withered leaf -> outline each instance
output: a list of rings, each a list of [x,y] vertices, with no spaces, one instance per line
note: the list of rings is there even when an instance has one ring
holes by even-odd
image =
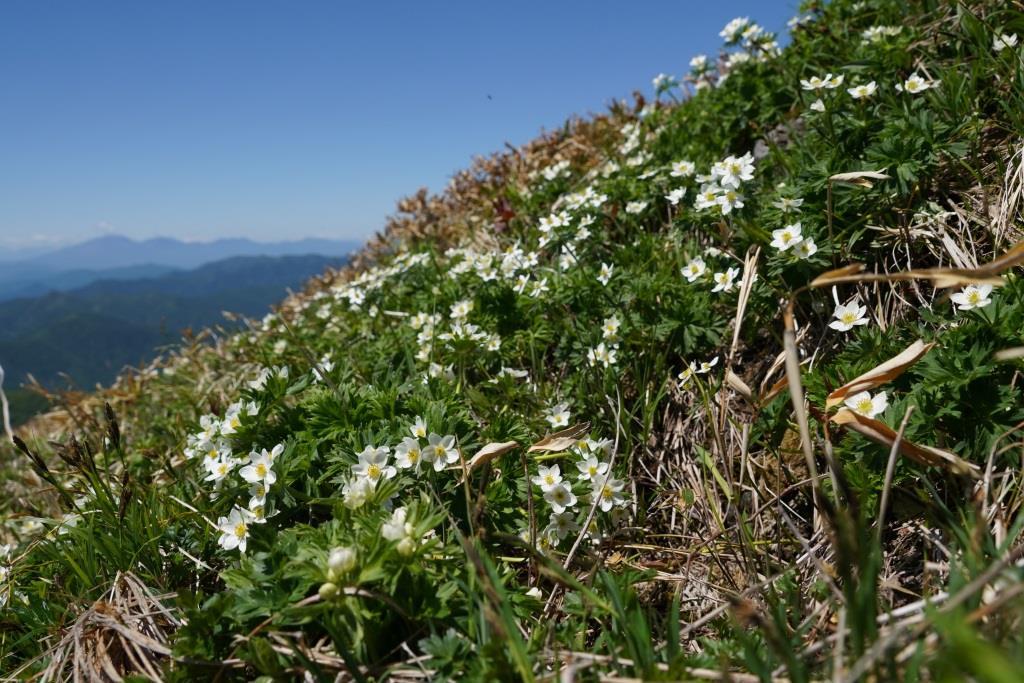
[[[585,422],[546,436],[542,439],[528,448],[529,453],[537,452],[556,453],[564,451],[575,445],[580,438],[589,432],[590,428],[590,422]]]

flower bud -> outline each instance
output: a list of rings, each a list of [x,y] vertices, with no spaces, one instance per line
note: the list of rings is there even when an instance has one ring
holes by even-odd
[[[334,598],[339,592],[338,586],[333,583],[328,582],[321,585],[318,592],[321,599],[326,601]]]
[[[328,569],[336,575],[340,575],[349,572],[355,567],[357,558],[355,549],[350,547],[336,547],[331,551],[328,562]]]

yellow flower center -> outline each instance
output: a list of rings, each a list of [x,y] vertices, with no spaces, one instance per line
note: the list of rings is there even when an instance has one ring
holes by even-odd
[[[609,500],[613,499],[614,493],[610,487],[606,485],[602,487],[601,494],[601,499]]]
[[[234,532],[236,536],[240,539],[245,538],[247,531],[247,527],[244,522],[239,522],[235,527]]]
[[[371,464],[367,469],[367,476],[372,479],[376,479],[379,478],[382,472],[380,467],[375,464]]]
[[[444,457],[446,452],[444,446],[440,444],[434,446],[434,452],[437,457]]]
[[[852,312],[844,312],[841,317],[842,322],[848,324],[852,324],[856,319],[856,315]]]
[[[788,231],[784,231],[782,235],[782,240],[784,243],[792,240],[792,233]]]
[[[968,301],[972,304],[977,304],[980,300],[980,293],[976,290],[971,290],[967,296]]]
[[[873,405],[870,399],[865,398],[858,402],[857,407],[858,412],[866,414],[871,413],[873,409]]]
[[[240,425],[240,420],[238,416],[236,416],[231,419],[230,423],[231,427],[235,428],[237,429]]]
[[[588,466],[588,472],[591,477],[595,476],[598,472],[598,467],[595,465],[592,465]]]
[[[544,479],[546,484],[550,485],[554,485],[555,481],[553,475],[550,474],[550,473],[545,475]]]
[[[419,449],[414,448],[409,450],[407,454],[408,460],[412,463],[416,463],[420,457],[420,453]]]
[[[212,449],[208,451],[207,456],[208,458],[213,459],[217,458],[218,454],[218,453],[216,449]]]
[[[262,478],[266,476],[267,472],[267,466],[263,463],[258,463],[255,468],[258,476]]]

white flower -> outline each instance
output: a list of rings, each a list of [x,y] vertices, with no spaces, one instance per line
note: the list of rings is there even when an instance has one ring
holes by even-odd
[[[703,185],[695,200],[694,208],[698,210],[714,207],[719,205],[719,195],[723,190],[718,186],[711,183]]]
[[[217,529],[222,532],[217,544],[226,550],[238,548],[240,552],[245,553],[249,531],[249,525],[252,516],[246,510],[236,507],[231,510],[228,516],[218,518]]]
[[[450,313],[452,319],[457,320],[465,319],[473,308],[473,304],[472,300],[462,300],[457,302],[451,306]]]
[[[233,469],[236,463],[235,460],[230,457],[221,456],[213,459],[208,458],[204,459],[204,464],[208,473],[204,480],[208,481],[219,482],[225,478]]]
[[[901,84],[895,85],[898,91],[915,94],[936,86],[939,81],[929,81],[922,78],[916,72]]]
[[[685,369],[678,374],[677,378],[679,382],[680,386],[684,386],[690,381],[697,370],[695,363],[691,362]]]
[[[799,243],[803,238],[801,233],[802,227],[800,221],[772,232],[773,239],[770,245],[781,251],[786,251],[791,247]]]
[[[427,438],[427,426],[422,416],[416,416],[414,423],[410,428],[410,432],[414,438]]]
[[[399,445],[395,447],[396,467],[403,469],[409,469],[418,470],[422,459],[422,450],[418,440],[410,437],[404,437]]]
[[[548,502],[555,513],[562,513],[568,508],[574,507],[577,503],[577,498],[566,484],[560,483],[545,491],[544,500]]]
[[[898,35],[903,28],[899,26],[873,26],[863,31],[861,35],[864,42],[879,42],[886,37],[892,37]]]
[[[695,171],[695,164],[688,160],[680,160],[671,164],[671,168],[670,175],[673,177],[690,177]]]
[[[382,524],[381,531],[381,535],[388,540],[399,540],[407,535],[407,527],[412,527],[407,521],[407,510],[404,506],[394,509],[390,518]]]
[[[366,446],[363,451],[358,454],[358,463],[352,467],[352,472],[358,477],[366,479],[375,484],[382,478],[390,479],[397,475],[396,468],[388,464],[390,451],[387,447],[380,447]]]
[[[849,409],[868,418],[872,418],[876,415],[883,412],[887,406],[887,394],[883,391],[873,397],[869,392],[863,391],[845,400],[845,404]]]
[[[661,91],[671,87],[674,85],[675,81],[673,77],[660,72],[657,76],[652,79],[652,85],[656,91]]]
[[[707,69],[707,56],[703,54],[698,54],[690,59],[689,65],[693,71],[700,73]]]
[[[1000,52],[1005,49],[1015,47],[1018,43],[1018,36],[1015,34],[1003,34],[996,36],[993,40],[993,51]]]
[[[571,533],[578,532],[580,527],[575,521],[573,513],[565,511],[560,513],[552,513],[549,517],[549,525],[544,529],[543,533],[560,541],[565,539]]]
[[[727,44],[735,42],[741,37],[743,33],[750,25],[750,21],[748,17],[738,17],[733,19],[719,32],[719,36],[723,38]]]
[[[634,215],[642,213],[649,203],[645,201],[634,201],[626,204],[625,211],[629,214]]]
[[[273,458],[265,448],[259,454],[254,451],[250,454],[250,463],[244,467],[239,472],[240,476],[246,481],[250,483],[262,482],[267,488],[276,482],[276,473],[272,470]]]
[[[835,320],[828,324],[830,328],[840,331],[848,331],[855,326],[868,324],[868,320],[866,316],[866,307],[857,305],[856,301],[848,304],[836,306],[833,315]]]
[[[581,481],[593,481],[597,477],[604,474],[608,469],[608,464],[600,461],[595,455],[590,455],[583,459],[577,462],[576,466],[579,471],[578,479]]]
[[[699,374],[705,374],[709,372],[714,366],[716,366],[719,360],[718,356],[716,356],[709,361],[705,361],[701,362],[700,367],[695,371]]]
[[[328,569],[336,575],[343,575],[355,568],[357,561],[357,553],[355,548],[349,547],[335,547],[330,553],[328,560]]]
[[[672,190],[669,194],[665,195],[665,198],[671,205],[676,206],[682,199],[686,193],[686,188],[679,188]]]
[[[265,506],[266,502],[267,488],[263,482],[254,482],[249,488],[250,500],[248,505],[249,509]]]
[[[785,213],[788,213],[800,207],[805,201],[801,198],[791,198],[781,197],[780,199],[773,203],[773,206],[779,209]]]
[[[688,262],[686,266],[682,269],[682,273],[688,282],[692,283],[705,274],[706,270],[706,265],[703,259],[699,257],[696,257]]]
[[[615,266],[603,263],[601,265],[599,274],[597,278],[599,282],[603,285],[607,285],[611,278],[614,267]]]
[[[553,428],[559,428],[568,426],[571,414],[568,408],[568,403],[563,403],[557,404],[549,410],[545,418]]]
[[[843,75],[833,76],[830,72],[824,77],[814,76],[808,79],[801,79],[800,84],[804,90],[810,90],[833,89],[839,87],[842,83],[844,79]]]
[[[616,358],[617,350],[614,345],[608,347],[603,341],[595,347],[588,350],[588,361],[592,367],[600,363],[606,368],[616,363]]]
[[[227,436],[236,433],[241,426],[241,417],[258,415],[258,405],[254,402],[245,403],[237,402],[227,408],[223,422],[220,425],[220,434]]]
[[[806,259],[814,255],[819,250],[813,239],[808,237],[804,239],[794,247],[794,251],[798,258]]]
[[[605,319],[602,324],[602,333],[604,338],[612,342],[618,339],[618,331],[622,322],[614,315]]]
[[[744,182],[753,179],[754,167],[752,154],[748,153],[741,157],[729,156],[724,160],[713,165],[711,176],[716,179],[721,187],[736,189]]]
[[[738,268],[728,268],[726,272],[714,272],[713,279],[716,285],[712,288],[712,292],[727,292],[731,291],[734,285],[734,281],[739,272]]]
[[[989,296],[993,289],[992,285],[980,284],[982,285],[969,285],[965,287],[958,293],[951,295],[950,300],[961,310],[969,310],[986,306],[992,302]]]
[[[459,454],[454,445],[455,438],[452,434],[443,437],[435,433],[431,433],[428,438],[428,445],[423,454],[423,459],[428,462],[432,462],[435,471],[441,471],[447,466],[455,463],[459,461]]]
[[[546,492],[559,485],[562,481],[559,465],[555,464],[549,467],[539,466],[538,471],[538,475],[532,478],[531,482],[540,487],[542,491]]]
[[[624,501],[622,493],[624,486],[623,482],[606,474],[596,479],[593,486],[593,493],[597,496],[601,510],[605,512],[610,511],[613,506],[621,505]]]
[[[731,188],[725,190],[717,199],[717,203],[724,215],[728,215],[735,208],[744,208],[744,196]]]
[[[855,99],[862,99],[870,97],[877,91],[877,84],[874,80],[868,83],[860,85],[847,89],[847,92]]]
[[[359,508],[365,504],[374,491],[374,482],[367,478],[353,477],[344,484],[342,491],[343,501],[344,505],[351,509]]]

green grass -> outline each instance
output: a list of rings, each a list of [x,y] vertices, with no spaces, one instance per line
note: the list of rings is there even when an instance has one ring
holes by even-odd
[[[340,670],[355,681],[419,676],[474,680],[543,680],[574,666],[580,679],[680,680],[729,671],[740,680],[1017,680],[1024,674],[1020,556],[1021,364],[998,353],[1022,345],[1024,286],[1018,264],[1003,270],[986,306],[961,311],[927,279],[843,282],[834,290],[808,286],[821,272],[856,261],[876,273],[988,263],[1021,239],[1020,136],[1024,132],[1021,48],[993,51],[994,35],[1024,31],[1024,14],[990,1],[964,5],[878,1],[808,6],[810,17],[781,54],[739,64],[717,88],[663,94],[657,106],[620,108],[477,166],[442,197],[406,201],[379,247],[332,283],[286,302],[275,316],[217,345],[187,348],[164,368],[74,407],[74,421],[49,424],[65,447],[29,440],[40,484],[30,481],[30,459],[9,449],[0,512],[13,547],[0,622],[0,668],[21,677],[45,668],[56,635],[108,591],[120,572],[133,572],[183,623],[168,639],[173,655],[151,657],[171,680],[333,678]],[[832,420],[829,393],[920,340],[935,344],[921,359],[869,391],[886,391],[887,407],[873,418],[901,435],[894,449]],[[699,181],[669,174],[673,161],[691,160],[700,175],[724,158],[756,151],[753,175],[740,183],[745,205],[728,212],[695,208]],[[243,553],[213,527],[253,497],[241,468],[280,443],[261,521],[249,520]],[[784,308],[792,305],[806,411],[796,411],[784,379]],[[772,246],[772,232],[797,221],[818,250],[805,259]],[[977,477],[915,461],[913,445],[939,448],[976,466]],[[858,296],[869,322],[845,332],[829,327],[834,306]],[[578,478],[578,463],[590,454],[608,467],[607,498]],[[419,417],[426,424],[419,469],[394,467]],[[210,450],[242,460],[217,484],[207,480],[204,462]],[[842,86],[811,93],[799,81],[828,73],[844,75]],[[536,484],[556,464],[568,486],[556,498]],[[917,95],[894,88],[916,71],[938,82]],[[856,170],[886,175],[858,185],[829,179]],[[874,97],[855,101],[845,89],[872,80],[879,85]],[[715,293],[711,275],[738,269],[735,287]],[[700,255],[709,271],[691,283],[681,270]],[[873,26],[903,27],[876,43],[861,38]],[[222,438],[199,438],[212,421],[232,424]],[[565,208],[588,187],[597,198],[589,208]],[[328,561],[337,547],[355,552],[351,567]],[[371,465],[384,468],[374,487],[357,483]],[[547,433],[578,425],[562,444],[542,441]],[[741,301],[744,263],[759,275]],[[782,197],[804,201],[790,214],[775,206]],[[549,529],[549,515],[564,503],[570,513]],[[679,186],[688,191],[675,207],[664,196]],[[387,446],[388,462],[373,461],[372,448]],[[563,209],[567,225],[545,227]]]

